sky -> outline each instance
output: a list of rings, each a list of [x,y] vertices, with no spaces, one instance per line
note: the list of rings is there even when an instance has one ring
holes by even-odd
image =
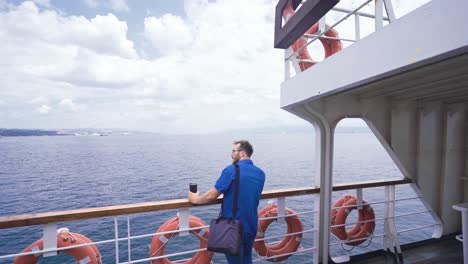
[[[61,129],[70,128],[108,128],[177,134],[203,134],[245,129],[309,126],[306,122],[279,108],[280,85],[284,78],[284,51],[273,48],[273,31],[275,0],[64,0],[46,0],[20,1],[0,0],[0,128],[17,128]],[[396,15],[400,17],[430,0],[392,0]],[[337,28],[341,37],[354,38],[354,25],[348,21]],[[319,43],[308,48],[312,56],[318,60],[324,55]],[[373,32],[373,22],[362,19],[362,37]],[[355,0],[342,0],[338,5],[348,8],[357,7],[363,1]],[[333,12],[327,17],[328,24],[337,20],[344,14]],[[351,126],[361,126],[362,122],[350,120],[342,123]],[[369,4],[362,11],[373,12],[373,5]]]

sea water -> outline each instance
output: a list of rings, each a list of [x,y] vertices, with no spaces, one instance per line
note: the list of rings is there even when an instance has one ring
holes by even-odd
[[[233,140],[244,138],[250,140],[254,147],[252,161],[266,172],[265,190],[304,187],[318,184],[315,167],[315,135],[311,132],[284,133],[201,135],[162,135],[150,134],[112,135],[105,137],[87,136],[23,137],[4,137],[0,139],[0,216],[45,212],[186,198],[189,182],[196,182],[201,193],[211,188],[225,166],[231,163],[230,157]],[[335,137],[334,160],[334,184],[370,180],[401,179],[402,175],[372,133],[337,133]],[[0,256],[19,252],[41,237],[42,226],[34,226],[0,230]],[[115,239],[114,217],[57,223],[59,227],[68,227],[70,231],[80,233],[95,241]],[[161,224],[177,214],[177,210],[134,215],[130,217],[131,235],[140,235],[155,232]],[[193,236],[175,237],[166,247],[166,254],[198,248],[198,240]],[[314,196],[308,195],[286,198],[286,206],[298,212],[314,210]],[[131,259],[148,258],[150,238],[131,240]],[[427,214],[398,220],[396,224],[400,230],[413,226],[431,223],[433,219]],[[207,222],[218,214],[219,206],[194,207],[189,212]],[[432,230],[421,230],[401,234],[401,244],[429,238]],[[98,245],[105,263],[116,263],[115,243]],[[422,204],[417,200],[397,203],[397,213],[423,210]],[[384,200],[384,188],[364,189],[364,199],[370,202]],[[382,238],[376,238],[367,246],[354,248],[349,254],[356,254],[382,248]],[[40,263],[75,263],[73,258],[61,253],[58,257],[42,258]],[[311,251],[288,258],[287,263],[311,263]],[[286,223],[279,221],[270,227],[266,236],[285,234]],[[118,237],[126,237],[128,233],[126,216],[118,218]],[[413,190],[407,185],[396,187],[398,198],[415,196]],[[119,242],[119,261],[128,261],[128,241]],[[312,229],[314,213],[301,216],[305,229]],[[313,246],[313,233],[306,233],[301,246],[308,249]],[[346,254],[350,247],[332,246],[331,254],[337,256]],[[376,218],[383,218],[383,206],[375,205]],[[333,193],[333,201],[345,194],[355,194],[355,191]],[[213,263],[226,263],[222,255],[216,255]],[[376,233],[382,233],[383,222],[377,222]],[[261,201],[261,208],[271,201]],[[10,259],[0,261],[0,263],[12,263]]]

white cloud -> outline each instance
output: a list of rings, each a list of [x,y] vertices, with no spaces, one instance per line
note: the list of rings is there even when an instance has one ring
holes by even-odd
[[[153,47],[159,50],[162,54],[176,50],[180,51],[186,47],[191,42],[192,38],[190,30],[181,17],[170,14],[166,14],[159,18],[153,17],[149,17],[145,18],[144,23],[145,28],[144,35],[147,40],[151,43]]]
[[[64,109],[69,111],[76,112],[80,111],[85,109],[87,107],[84,105],[78,104],[73,102],[73,100],[68,98],[65,98],[59,102],[59,106],[60,106]]]
[[[126,0],[110,0],[109,2],[111,9],[117,12],[129,12],[130,10],[126,2]]]
[[[0,55],[4,73],[11,76],[13,71],[19,75],[63,81],[75,84],[101,87],[114,86],[118,84],[125,85],[141,78],[140,72],[144,72],[141,61],[133,46],[133,42],[127,39],[127,23],[118,20],[114,15],[110,14],[89,19],[83,17],[71,16],[65,17],[52,10],[39,10],[33,2],[25,2],[8,12],[0,13],[0,40],[3,44]]]
[[[48,104],[49,102],[49,101],[46,97],[42,96],[39,96],[34,98],[29,102],[32,104]]]
[[[40,107],[36,108],[36,111],[41,114],[48,114],[51,110],[52,108],[50,106],[46,105],[41,105]]]
[[[138,58],[132,41],[128,40],[126,35],[128,29],[126,23],[117,19],[112,13],[105,16],[100,16],[90,19],[80,16],[73,16],[65,17],[52,10],[39,10],[37,6],[32,2],[25,2],[9,12],[1,14],[0,20],[4,26],[0,30],[3,34],[1,37],[9,41],[13,45],[19,45],[25,48],[35,45],[43,45],[49,52],[54,49],[61,50],[69,50],[73,53],[73,48],[87,49],[98,53],[118,56],[126,58]],[[34,49],[28,52],[33,53]]]

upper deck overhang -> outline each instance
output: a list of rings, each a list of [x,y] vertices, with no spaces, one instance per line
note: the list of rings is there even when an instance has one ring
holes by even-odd
[[[365,98],[382,95],[398,99],[427,100],[446,100],[450,102],[468,101],[468,30],[465,12],[468,8],[468,1],[460,0],[450,2],[438,0],[434,0],[374,33],[316,65],[286,81],[281,84],[281,108],[294,113],[295,106],[306,104],[313,105],[326,99],[341,94],[350,94]]]

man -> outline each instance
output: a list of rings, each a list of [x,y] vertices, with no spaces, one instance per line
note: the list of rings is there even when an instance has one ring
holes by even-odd
[[[256,167],[250,159],[253,152],[251,144],[248,141],[242,140],[234,142],[231,156],[234,163],[237,162],[240,168],[240,179],[237,216],[233,217],[232,212],[235,184],[235,165],[230,165],[225,168],[213,188],[201,196],[195,193],[188,192],[188,200],[193,204],[207,204],[217,199],[223,193],[224,195],[222,216],[228,218],[234,218],[240,220],[243,225],[243,245],[240,256],[233,256],[225,255],[229,264],[233,264],[237,263],[248,264],[252,263],[252,249],[257,230],[258,220],[258,206],[265,180],[265,174],[260,168]]]

